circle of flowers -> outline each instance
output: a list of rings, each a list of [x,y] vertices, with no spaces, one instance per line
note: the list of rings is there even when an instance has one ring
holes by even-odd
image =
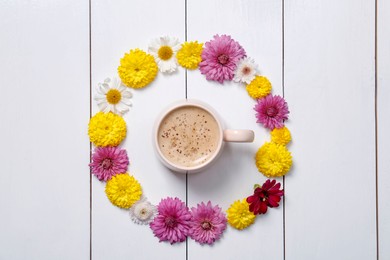
[[[227,224],[240,231],[253,224],[257,215],[266,213],[268,208],[278,207],[284,191],[276,180],[267,179],[262,185],[255,184],[252,195],[242,199],[234,201],[226,211],[227,217],[218,205],[213,206],[209,200],[206,205],[203,201],[191,210],[178,198],[165,198],[155,207],[143,196],[141,186],[134,176],[127,173],[129,162],[125,148],[120,150],[119,145],[126,136],[126,124],[122,116],[129,110],[131,94],[130,88],[137,89],[146,87],[155,79],[158,71],[170,74],[176,70],[179,65],[186,69],[193,70],[199,68],[201,73],[209,80],[221,83],[232,80],[245,85],[249,96],[256,100],[255,110],[258,123],[271,130],[271,141],[262,145],[254,157],[258,170],[267,177],[281,177],[288,173],[292,165],[292,157],[286,146],[291,142],[291,133],[284,123],[289,113],[287,103],[283,97],[271,95],[272,84],[266,77],[259,74],[256,62],[247,56],[245,51],[239,43],[226,35],[215,35],[212,40],[204,44],[193,41],[180,44],[177,38],[165,36],[154,39],[148,49],[149,53],[139,49],[132,49],[121,58],[117,77],[105,79],[104,83],[98,85],[96,100],[101,110],[90,119],[88,133],[90,140],[96,148],[90,162],[91,172],[101,181],[106,181],[106,195],[113,205],[129,210],[130,218],[137,224],[148,224],[160,242],[166,241],[172,244],[182,242],[189,237],[201,244],[212,244],[222,236]],[[115,98],[120,107],[116,107],[107,95],[112,92],[119,93]]]

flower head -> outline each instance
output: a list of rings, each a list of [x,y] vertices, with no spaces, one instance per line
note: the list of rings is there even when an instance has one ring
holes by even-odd
[[[192,214],[191,227],[189,232],[189,236],[193,239],[201,244],[212,244],[219,239],[226,228],[227,222],[225,215],[220,207],[216,206],[213,207],[210,201],[206,204],[202,203],[197,205],[197,208],[193,207],[191,210]]]
[[[149,224],[154,218],[157,212],[156,206],[152,205],[146,198],[144,198],[134,203],[134,204],[130,209],[130,216],[134,223],[144,225]]]
[[[255,99],[259,99],[265,97],[270,94],[272,87],[270,82],[266,77],[257,75],[247,86],[246,89],[248,93],[251,97]]]
[[[221,83],[226,80],[232,80],[234,75],[235,70],[237,66],[237,62],[242,58],[246,56],[245,50],[241,47],[239,43],[235,41],[229,36],[225,35],[219,36],[220,35],[215,35],[213,40],[205,43],[205,47],[202,53],[202,60],[200,64],[200,69],[201,73],[206,75],[206,80],[212,80],[217,81]]]
[[[257,103],[254,108],[256,112],[257,122],[263,124],[267,128],[272,129],[276,128],[280,128],[284,126],[284,120],[288,120],[288,114],[289,114],[287,102],[283,98],[279,96],[268,95],[264,98],[258,99]]]
[[[109,78],[105,79],[104,83],[98,83],[97,93],[95,99],[100,110],[105,113],[112,112],[119,115],[123,115],[125,113],[129,110],[129,106],[131,106],[130,98],[133,96],[129,89],[122,85],[122,82],[116,76],[112,80]]]
[[[159,238],[160,242],[163,241],[168,241],[172,244],[185,241],[188,234],[189,228],[189,223],[191,219],[191,215],[189,211],[184,202],[177,198],[169,198],[162,199],[158,206],[158,214],[150,224],[150,228],[151,228],[155,236]]]
[[[255,64],[254,60],[248,57],[242,59],[238,62],[237,66],[233,80],[236,82],[240,82],[249,84],[255,77],[257,72],[257,64]]]
[[[137,180],[132,176],[131,176],[126,173],[122,174],[118,174],[114,176],[106,183],[106,187],[105,191],[108,198],[112,204],[121,208],[129,208],[137,201],[141,198],[142,193],[141,186]]]
[[[290,170],[292,163],[292,158],[291,154],[284,145],[280,145],[272,142],[270,143],[266,143],[260,148],[256,154],[255,158],[257,167],[259,171],[268,177],[280,177],[286,174]]]
[[[246,200],[249,204],[249,210],[255,214],[265,214],[267,211],[267,207],[271,207],[271,208],[279,206],[279,202],[284,194],[283,188],[280,191],[281,184],[276,182],[276,180],[272,180],[267,179],[265,183],[261,187],[257,187],[254,191],[253,195],[248,197]]]
[[[181,45],[181,49],[177,52],[176,56],[179,64],[183,67],[187,69],[196,69],[201,61],[201,55],[203,48],[203,43],[198,43],[197,41],[194,41],[190,42],[186,42]]]
[[[291,134],[288,128],[284,126],[285,127],[279,128],[274,128],[271,132],[271,141],[277,144],[283,145],[287,145],[291,140]]]
[[[177,70],[177,66],[176,53],[180,47],[178,39],[173,37],[165,36],[164,37],[160,37],[153,40],[152,41],[148,49],[149,53],[153,55],[158,65],[160,71],[164,73],[171,73]]]
[[[231,205],[227,211],[228,216],[227,217],[228,223],[233,227],[237,229],[241,230],[248,227],[249,226],[254,223],[256,217],[253,213],[249,211],[249,205],[245,199],[241,201],[237,200]]]
[[[104,180],[105,181],[109,180],[113,176],[120,173],[126,173],[129,162],[126,150],[115,147],[97,147],[94,152],[92,156],[92,161],[89,165],[93,174],[100,180]]]
[[[118,73],[122,81],[126,86],[134,88],[142,88],[144,87],[153,81],[157,74],[158,68],[153,56],[139,49],[132,49],[129,53],[125,53],[124,57],[122,57],[120,61],[120,65],[118,68]]]
[[[93,116],[90,120],[89,124],[88,133],[91,142],[96,146],[118,146],[126,136],[126,124],[124,120],[121,116],[111,113],[99,112]]]

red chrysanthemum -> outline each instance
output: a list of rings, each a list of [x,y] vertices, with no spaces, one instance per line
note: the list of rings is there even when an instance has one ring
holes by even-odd
[[[201,55],[202,59],[201,63],[199,64],[199,68],[202,74],[206,75],[206,80],[212,80],[217,81],[221,83],[226,80],[233,80],[235,70],[237,66],[238,61],[242,58],[246,56],[245,50],[241,46],[238,42],[234,41],[230,36],[225,35],[219,36],[220,35],[215,35],[213,40],[206,42],[203,50]]]
[[[270,94],[264,98],[256,100],[258,101],[254,108],[256,112],[257,122],[263,124],[267,128],[271,130],[275,128],[280,128],[284,126],[284,120],[287,120],[289,112],[287,102],[280,96],[274,96]]]
[[[281,184],[276,182],[276,180],[272,180],[267,179],[265,183],[261,187],[257,187],[254,191],[253,195],[248,197],[246,200],[249,204],[249,210],[255,214],[265,214],[267,211],[268,206],[272,208],[274,207],[278,207],[282,195],[283,197],[284,193],[283,189],[280,190]]]

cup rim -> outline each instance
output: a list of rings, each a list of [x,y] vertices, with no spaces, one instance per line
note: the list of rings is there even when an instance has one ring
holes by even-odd
[[[153,134],[154,143],[155,149],[158,155],[165,165],[173,170],[180,172],[186,172],[188,173],[200,171],[200,170],[205,168],[213,162],[218,156],[222,148],[223,144],[223,127],[222,122],[218,114],[212,107],[205,103],[199,100],[193,99],[183,99],[172,103],[163,109],[157,118],[155,122]],[[166,116],[170,114],[173,111],[179,108],[185,107],[188,106],[192,106],[200,108],[206,111],[214,118],[217,123],[219,130],[219,136],[218,145],[214,153],[205,163],[195,166],[190,167],[178,165],[172,162],[165,157],[160,149],[158,141],[158,132],[161,124]]]

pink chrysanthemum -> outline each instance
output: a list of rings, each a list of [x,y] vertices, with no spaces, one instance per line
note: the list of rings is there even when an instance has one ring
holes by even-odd
[[[190,227],[189,236],[193,239],[201,244],[212,244],[219,239],[226,228],[227,224],[227,220],[225,215],[220,207],[216,206],[213,207],[210,201],[209,201],[206,206],[203,202],[197,205],[198,208],[192,207],[192,217]]]
[[[235,70],[237,66],[238,61],[242,58],[246,56],[245,50],[241,47],[239,43],[235,41],[229,36],[225,35],[219,36],[220,35],[215,35],[213,40],[205,43],[205,46],[201,54],[202,60],[199,66],[201,73],[206,75],[206,80],[212,80],[217,81],[221,83],[225,80],[233,80]]]
[[[111,147],[100,147],[96,148],[92,157],[92,161],[89,165],[93,174],[100,180],[106,181],[111,179],[115,175],[121,173],[126,173],[129,161],[126,150],[115,147]]]
[[[256,111],[257,123],[261,123],[267,128],[272,130],[275,128],[280,128],[284,126],[284,120],[287,120],[289,112],[287,103],[282,97],[278,96],[272,96],[271,94],[263,98],[257,100],[257,104],[255,105],[254,110]]]
[[[162,199],[158,206],[158,214],[150,224],[150,228],[151,228],[155,236],[159,238],[160,242],[163,241],[168,241],[172,244],[185,241],[188,234],[189,228],[189,223],[191,219],[191,215],[189,211],[184,202],[177,198],[169,198]]]

